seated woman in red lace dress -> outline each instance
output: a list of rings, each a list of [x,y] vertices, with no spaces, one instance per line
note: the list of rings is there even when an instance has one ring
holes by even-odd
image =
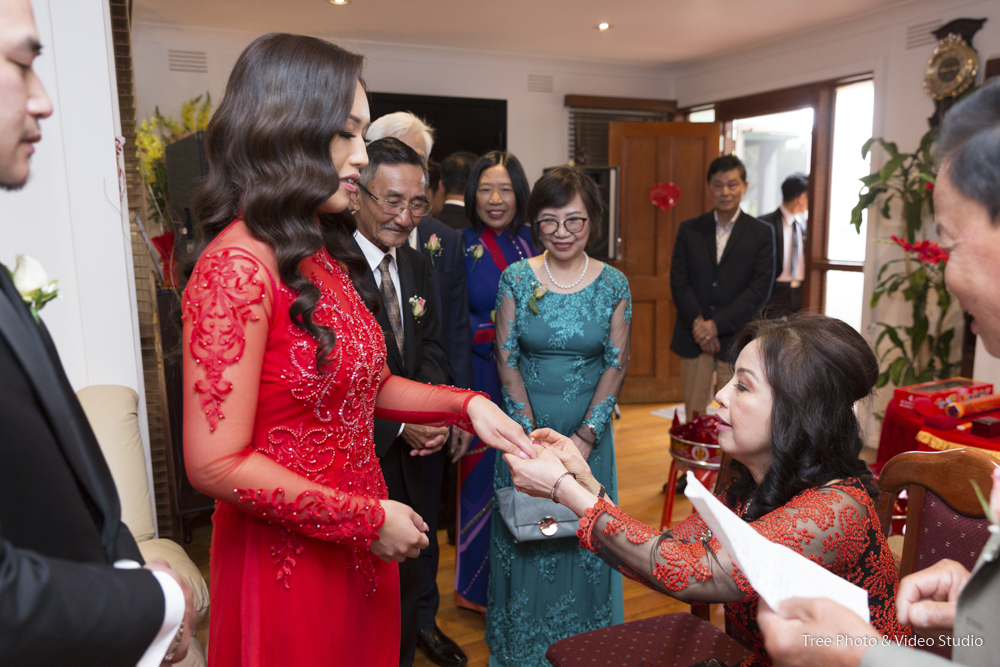
[[[779,320],[762,320],[749,323],[736,340],[739,351],[734,378],[718,392],[719,444],[732,458],[740,476],[720,495],[720,500],[771,541],[784,545],[868,591],[872,625],[891,638],[909,636],[911,629],[897,621],[895,606],[897,575],[888,545],[880,530],[873,500],[877,495],[870,471],[859,457],[863,444],[853,405],[870,394],[880,369],[868,343],[846,323],[819,315],[802,314]],[[569,439],[545,429],[531,434],[546,444],[531,461],[505,455],[516,487],[531,494],[548,497],[555,486],[555,499],[580,515],[580,543],[631,578],[683,601],[724,602],[727,617],[752,645],[751,664],[770,665],[756,621],[758,595],[697,513],[665,533],[639,523],[610,502]],[[570,476],[554,486],[566,471],[576,474],[577,485]]]
[[[316,38],[271,33],[254,41],[238,59],[205,137],[210,169],[195,204],[200,239],[204,245],[184,293],[184,449],[187,474],[195,488],[217,499],[211,549],[210,666],[396,666],[399,660],[400,600],[397,563],[427,547],[426,524],[410,507],[390,500],[375,453],[373,433],[374,416],[400,422],[458,426],[477,433],[486,444],[511,451],[530,446],[521,428],[479,393],[414,383],[387,373],[384,333],[351,282],[351,273],[369,271],[366,261],[347,250],[355,224],[342,214],[367,157],[363,135],[371,118],[365,92],[359,80],[362,58]]]

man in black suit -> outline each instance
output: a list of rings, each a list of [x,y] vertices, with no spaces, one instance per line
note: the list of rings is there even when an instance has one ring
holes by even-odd
[[[446,384],[449,378],[447,358],[440,337],[431,266],[427,257],[409,247],[407,239],[416,223],[430,208],[425,192],[426,176],[423,160],[414,150],[395,138],[384,138],[371,143],[368,148],[369,164],[361,170],[358,192],[352,194],[358,229],[355,235],[356,249],[368,262],[372,272],[366,276],[369,290],[378,291],[381,297],[377,318],[385,334],[389,369],[395,375],[430,384]],[[408,504],[427,519],[422,502],[424,456],[439,451],[447,439],[448,429],[411,424],[402,424],[376,419],[374,435],[376,450],[391,499]],[[413,664],[417,638],[421,572],[421,559],[407,559],[400,564],[401,626],[400,666],[406,667]]]
[[[733,376],[733,359],[729,349],[735,334],[762,306],[769,297],[775,274],[774,232],[770,226],[742,212],[739,205],[747,187],[745,166],[735,155],[716,158],[709,167],[707,177],[714,210],[681,223],[675,243],[670,273],[671,292],[677,311],[671,349],[681,357],[681,370],[687,421],[691,420],[695,411],[703,416],[712,397],[712,376],[717,374],[717,387],[723,387]]]
[[[472,169],[478,158],[473,152],[461,151],[450,155],[442,161],[440,168],[441,178],[439,187],[444,190],[445,203],[437,217],[452,229],[461,230],[470,225],[465,209],[464,196],[466,185]]]
[[[133,537],[121,521],[118,493],[95,437],[69,383],[45,325],[33,317],[5,267],[0,272],[0,378],[4,379],[0,402],[0,650],[0,664],[24,666],[61,665],[156,666],[168,656],[176,662],[186,655],[195,617],[191,589],[162,560],[141,568],[142,558]],[[41,138],[39,122],[52,113],[52,104],[31,65],[41,50],[29,0],[0,0],[0,189],[17,190],[27,181],[32,144]]]
[[[771,297],[765,306],[764,314],[769,317],[780,317],[802,310],[802,283],[805,273],[805,257],[804,253],[806,232],[804,224],[799,218],[808,211],[808,175],[797,173],[786,178],[782,185],[783,202],[778,209],[771,213],[760,216],[758,219],[771,225],[775,232],[776,244],[776,264],[778,275],[774,284]]]
[[[443,667],[462,667],[468,660],[461,648],[441,631],[436,622],[440,599],[437,581],[439,554],[437,535],[439,511],[444,497],[444,525],[454,527],[457,498],[457,468],[452,464],[464,456],[474,436],[456,427],[450,435],[451,460],[441,451],[429,455],[423,460],[422,514],[429,527],[429,546],[421,552],[421,587],[419,609],[417,644],[434,663]],[[425,214],[407,238],[408,247],[424,254],[431,264],[442,342],[446,351],[451,384],[464,388],[472,387],[471,332],[465,268],[464,245],[461,234],[434,217]],[[398,112],[374,120],[366,135],[372,141],[393,136],[414,150],[425,162],[433,146],[433,129],[410,112]],[[466,162],[465,181],[473,162],[450,157],[451,164]],[[446,203],[444,209],[459,208]]]

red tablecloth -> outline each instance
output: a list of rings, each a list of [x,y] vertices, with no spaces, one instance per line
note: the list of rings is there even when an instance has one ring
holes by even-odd
[[[1000,438],[987,439],[973,435],[970,429],[955,428],[946,430],[926,426],[924,417],[912,411],[900,408],[898,400],[892,399],[886,409],[877,456],[877,463],[879,467],[894,456],[901,453],[914,450],[931,451],[961,447],[974,447],[1000,453]],[[971,416],[959,421],[959,426],[969,424],[973,419],[986,416],[1000,418],[1000,409]]]

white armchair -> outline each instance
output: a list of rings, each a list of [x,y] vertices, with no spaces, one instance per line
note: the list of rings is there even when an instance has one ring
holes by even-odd
[[[165,559],[193,589],[199,627],[207,618],[209,611],[209,593],[207,585],[198,568],[179,544],[167,539],[154,539],[156,529],[137,414],[138,396],[131,388],[115,385],[96,385],[81,389],[77,394],[110,468],[119,494],[123,521],[132,533],[146,562],[159,558]],[[195,637],[188,657],[179,664],[185,667],[205,667],[204,649]]]

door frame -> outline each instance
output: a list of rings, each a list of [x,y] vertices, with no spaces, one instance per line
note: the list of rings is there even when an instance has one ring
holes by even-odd
[[[672,298],[669,279],[672,249],[682,217],[676,207],[666,211],[656,209],[654,214],[658,242],[661,230],[670,237],[669,244],[657,243],[654,262],[655,268],[653,274],[638,274],[626,272],[630,246],[636,242],[624,233],[619,255],[622,259],[612,263],[628,277],[633,302],[656,302],[653,317],[653,374],[640,377],[630,374],[622,387],[619,400],[624,403],[670,402],[684,400],[680,376],[680,358],[669,349],[676,315],[676,307]],[[719,124],[666,122],[619,122],[609,123],[609,165],[619,167],[620,227],[623,231],[630,226],[631,208],[638,200],[630,198],[630,176],[625,167],[627,154],[626,131],[629,139],[658,138],[668,127],[674,139],[707,139],[704,149],[704,165],[706,169],[711,161],[719,156],[719,145],[712,137],[719,136]],[[651,179],[654,184],[669,177],[663,170],[677,170],[672,155],[664,156],[664,147],[657,145],[657,173]],[[704,173],[697,177],[702,184],[702,199],[698,215],[712,208]],[[654,208],[644,196],[640,206]]]

